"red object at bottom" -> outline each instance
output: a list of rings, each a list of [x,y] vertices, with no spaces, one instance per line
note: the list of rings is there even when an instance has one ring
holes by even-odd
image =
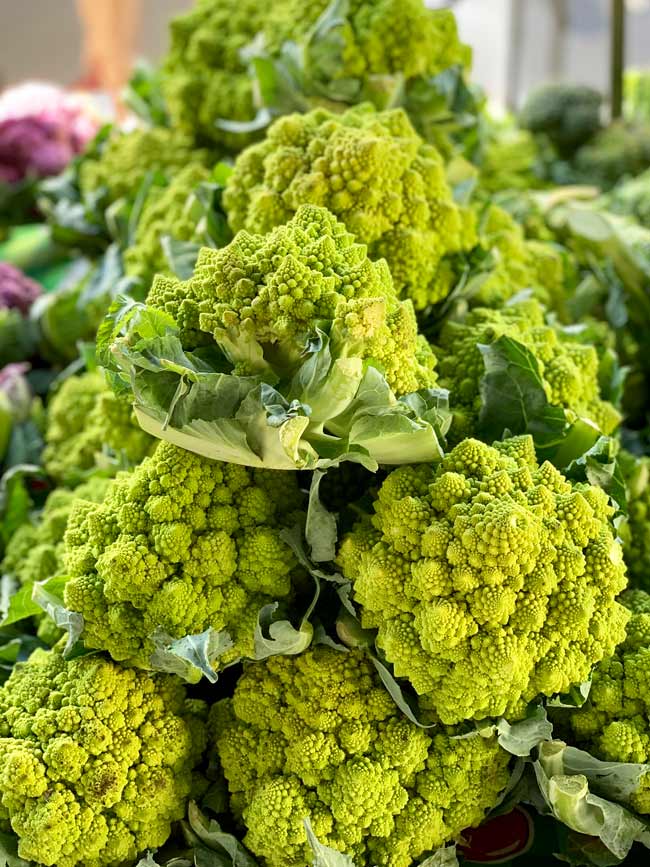
[[[494,817],[480,827],[466,830],[462,835],[463,842],[457,847],[466,860],[477,863],[496,864],[506,862],[528,851],[532,845],[534,837],[534,823],[528,812],[519,806],[508,813]]]

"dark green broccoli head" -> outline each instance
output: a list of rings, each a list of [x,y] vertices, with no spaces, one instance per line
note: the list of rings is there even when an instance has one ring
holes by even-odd
[[[635,176],[650,166],[650,126],[646,124],[629,124],[620,122],[612,124],[602,131],[578,151],[575,157],[575,166],[577,173],[577,179],[581,182],[598,186],[604,189],[609,189],[624,178]]]
[[[536,134],[545,134],[562,156],[568,157],[594,136],[601,127],[600,115],[602,100],[601,94],[594,89],[583,85],[547,84],[530,94],[520,114],[520,125]]]

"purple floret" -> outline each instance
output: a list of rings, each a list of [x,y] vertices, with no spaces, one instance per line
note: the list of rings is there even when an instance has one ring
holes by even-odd
[[[0,309],[10,308],[19,310],[23,315],[27,314],[31,306],[36,299],[43,292],[40,285],[25,275],[22,271],[7,263],[0,261]]]

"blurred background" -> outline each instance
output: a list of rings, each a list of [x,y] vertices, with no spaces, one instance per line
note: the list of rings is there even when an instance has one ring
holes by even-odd
[[[474,47],[474,79],[484,86],[494,103],[516,107],[533,87],[549,80],[577,81],[607,92],[608,78],[610,0],[445,0],[432,0],[431,6],[452,6],[457,14],[462,38]],[[83,0],[1,0],[3,31],[0,40],[0,86],[19,82],[28,77],[45,79],[66,85],[86,82],[89,72],[85,61],[79,11],[84,5]],[[167,23],[172,16],[189,8],[191,0],[133,0],[138,18],[134,54],[154,62],[165,52],[167,41]],[[626,66],[650,66],[650,0],[627,0],[627,31]],[[85,0],[88,7],[101,5],[105,0]]]

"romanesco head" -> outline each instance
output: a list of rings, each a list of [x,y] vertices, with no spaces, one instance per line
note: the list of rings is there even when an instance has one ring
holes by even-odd
[[[88,158],[82,161],[79,172],[79,181],[82,193],[89,197],[97,197],[101,192],[105,202],[110,203],[122,197],[132,197],[148,173],[154,172],[173,173],[183,169],[191,163],[209,164],[211,158],[208,151],[196,149],[191,137],[164,127],[134,129],[127,132],[115,130],[98,157]]]
[[[583,706],[570,712],[558,711],[557,715],[562,722],[568,723],[576,743],[605,761],[643,763],[650,762],[650,595],[641,590],[628,590],[621,597],[621,601],[631,612],[624,640],[609,657],[603,660],[594,670],[588,700]],[[638,790],[631,796],[631,805],[641,813],[650,813],[650,775],[646,774],[641,779]]]
[[[522,227],[511,214],[499,206],[493,203],[486,207],[480,206],[482,211],[478,219],[478,245],[474,253],[478,260],[478,269],[470,275],[477,278],[468,299],[471,306],[480,307],[501,308],[514,296],[524,291],[529,292],[545,306],[559,313],[563,313],[568,286],[575,284],[575,270],[571,258],[566,250],[555,244],[543,243],[526,238]],[[457,266],[452,272],[452,284],[461,280],[461,270]]]
[[[378,629],[377,642],[399,677],[406,677],[444,723],[504,715],[515,719],[537,695],[551,696],[587,679],[593,665],[611,653],[623,636],[628,612],[614,600],[627,583],[621,550],[610,525],[611,508],[602,489],[569,483],[548,461],[538,467],[531,438],[526,435],[490,446],[470,438],[457,445],[436,468],[424,464],[393,470],[377,493],[373,517],[364,519],[341,543],[337,561],[351,582],[364,626]]]
[[[314,26],[330,6],[330,0],[278,0],[266,8],[254,0],[220,0],[199,0],[190,12],[171,21],[171,48],[164,64],[163,91],[175,126],[237,152],[255,137],[255,132],[235,132],[219,125],[218,121],[251,121],[256,114],[253,86],[242,52],[258,34],[263,36],[266,50],[276,56],[287,41],[301,44],[311,36]],[[393,77],[409,82],[422,76],[434,76],[451,67],[470,65],[470,50],[459,41],[455,18],[449,10],[428,10],[422,0],[353,0],[337,10],[336,23],[337,51],[328,51],[325,63],[310,63],[309,73],[316,86],[344,104],[355,103],[364,98],[385,102],[387,80]],[[302,94],[308,101],[314,94]]]
[[[208,629],[226,630],[233,645],[220,659],[220,664],[253,653],[253,636],[258,610],[266,603],[285,600],[290,596],[297,563],[280,533],[285,523],[292,523],[301,498],[294,475],[277,471],[257,470],[213,461],[161,441],[152,456],[114,481],[101,505],[77,501],[66,530],[64,559],[70,579],[65,587],[65,605],[84,616],[84,645],[109,652],[114,659],[147,668],[154,648],[151,636],[158,629],[175,639],[198,634]]]
[[[262,28],[265,14],[263,7],[255,0],[222,0],[218,4],[212,0],[199,0],[189,12],[172,20],[170,27],[170,50],[164,62],[162,84],[163,92],[173,124],[192,136],[199,135],[206,139],[236,150],[252,138],[220,129],[216,122],[221,118],[238,122],[251,120],[255,114],[252,83],[240,53]]]
[[[289,222],[261,236],[242,231],[223,249],[202,248],[192,277],[188,282],[156,277],[146,302],[171,314],[179,325],[185,349],[202,344],[209,336],[237,347],[249,337],[258,343],[271,366],[285,375],[301,360],[307,340],[315,336],[317,326],[331,335],[333,355],[365,358],[382,370],[395,394],[405,394],[435,384],[434,355],[418,331],[412,303],[398,299],[385,261],[371,262],[364,245],[355,243],[353,237],[328,209],[314,205],[301,205]],[[247,354],[234,368],[238,374],[256,373]]]
[[[472,737],[452,740],[453,730],[429,734],[406,719],[396,707],[380,681],[370,661],[359,651],[344,653],[320,646],[297,657],[277,657],[246,667],[232,697],[213,706],[211,724],[219,756],[229,787],[232,807],[246,828],[245,844],[270,867],[299,867],[311,861],[302,819],[308,817],[320,842],[352,856],[355,863],[392,867],[408,867],[422,854],[454,838],[463,828],[479,824],[487,809],[494,805],[508,778],[508,757],[493,738]]]
[[[79,499],[97,503],[101,502],[109,485],[109,478],[95,476],[73,489],[58,488],[50,493],[41,511],[15,531],[8,542],[3,560],[0,564],[1,574],[9,574],[21,583],[44,580],[60,572],[63,565],[63,540],[69,516],[75,501]]]
[[[124,255],[125,273],[138,278],[147,288],[156,273],[171,274],[171,269],[161,242],[162,236],[168,236],[178,241],[199,243],[202,239],[201,229],[192,213],[192,192],[202,182],[209,178],[209,172],[202,164],[190,164],[175,175],[166,187],[153,186],[145,201],[137,226],[133,244],[129,246]]]
[[[531,299],[498,309],[475,308],[462,321],[448,320],[440,333],[438,357],[442,385],[450,390],[452,406],[456,413],[450,435],[455,442],[474,433],[481,406],[480,384],[485,368],[479,345],[488,345],[505,336],[515,340],[531,351],[536,359],[549,402],[589,419],[606,435],[612,434],[620,422],[621,416],[614,406],[600,397],[598,353],[593,345],[579,343],[563,333],[561,329],[545,323],[543,306]]]
[[[90,655],[66,662],[57,651],[37,650],[26,663],[19,663],[0,690],[0,810],[19,838],[18,855],[27,861],[53,867],[93,867],[134,862],[140,854],[164,844],[171,832],[171,823],[182,818],[193,787],[192,773],[205,747],[205,725],[196,713],[202,708],[187,703],[183,686],[177,679],[125,669],[99,655]]]
[[[151,451],[154,440],[137,425],[129,400],[114,394],[101,371],[93,371],[66,379],[48,404],[43,462],[47,471],[56,481],[66,484],[78,482],[87,472],[101,466],[110,467],[109,453],[118,457],[122,463],[135,464]]]
[[[463,219],[463,211],[455,203],[446,178],[444,161],[435,148],[422,141],[401,109],[378,112],[364,104],[337,116],[320,108],[303,115],[293,114],[277,119],[269,129],[265,140],[247,149],[238,157],[223,197],[232,230],[265,233],[288,220],[303,203],[327,207],[361,243],[366,244],[371,259],[386,258],[398,294],[411,299],[418,310],[441,300],[441,282],[436,278],[442,258],[447,253],[469,248],[475,243],[474,223]]]

